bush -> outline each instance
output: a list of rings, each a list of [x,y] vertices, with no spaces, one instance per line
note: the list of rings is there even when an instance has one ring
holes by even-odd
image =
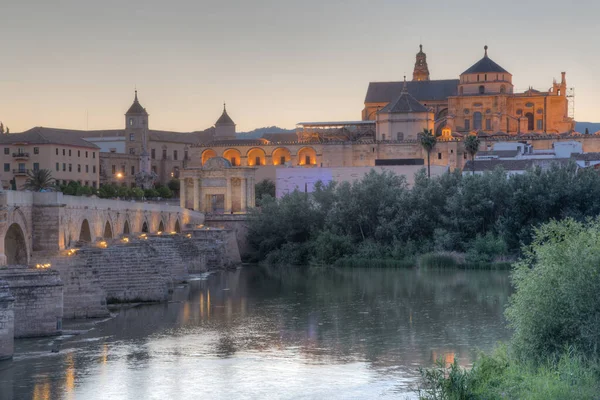
[[[128,187],[124,186],[119,186],[117,190],[117,196],[120,198],[129,198],[131,195],[130,189]]]
[[[98,196],[101,198],[113,198],[117,196],[118,187],[112,184],[102,184],[104,185],[100,185],[100,187],[98,191]]]
[[[522,261],[516,264],[512,277],[516,290],[510,301],[506,314],[510,325],[514,330],[513,343],[517,354],[521,357],[529,359],[538,359],[551,356],[558,353],[568,345],[574,346],[585,354],[596,356],[600,355],[600,264],[600,218],[583,224],[569,219],[561,222],[553,221],[535,230],[535,239]]]
[[[136,187],[131,189],[131,196],[136,199],[141,199],[143,196],[144,198],[144,190],[140,188]]]
[[[466,258],[467,263],[481,264],[482,263],[491,263],[500,257],[506,256],[508,251],[507,246],[503,239],[492,234],[494,233],[488,232],[485,236],[477,235],[476,239],[469,244]]]
[[[351,238],[345,235],[339,235],[332,233],[329,231],[322,231],[317,237],[314,242],[314,247],[313,260],[319,263],[332,264],[337,260],[352,253],[353,251],[353,244]]]
[[[168,183],[167,185],[170,190],[175,193],[178,193],[180,189],[180,180],[178,179],[171,179]]]
[[[159,194],[157,190],[150,188],[152,189],[146,189],[144,192],[144,197],[149,198],[155,198],[159,197]]]
[[[255,197],[256,207],[260,207],[263,197],[267,195],[274,198],[276,195],[276,187],[273,181],[268,179],[264,179],[255,185]]]
[[[166,198],[171,198],[173,195],[172,191],[167,187],[165,186],[161,186],[157,188],[156,189],[159,197]]]

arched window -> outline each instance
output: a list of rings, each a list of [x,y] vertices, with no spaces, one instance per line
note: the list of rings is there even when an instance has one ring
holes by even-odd
[[[485,93],[485,89],[484,85],[480,85],[479,88],[479,94],[483,94]]]
[[[477,112],[473,113],[473,128],[476,130],[480,130],[482,127],[482,115],[480,112]]]
[[[502,94],[506,93],[506,87],[505,85],[501,85],[500,89],[500,93]]]
[[[459,95],[463,95],[463,88],[462,85],[459,89]]]

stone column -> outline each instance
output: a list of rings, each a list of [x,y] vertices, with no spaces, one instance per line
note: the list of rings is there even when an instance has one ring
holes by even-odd
[[[186,208],[186,180],[185,178],[181,178],[180,181],[180,207],[182,208]]]
[[[247,207],[251,208],[255,207],[255,190],[254,177],[250,177],[249,179],[248,177],[248,198]]]
[[[247,206],[247,179],[245,178],[241,178],[241,212],[244,213],[246,212]]]
[[[196,176],[193,180],[193,207],[194,211],[200,211],[200,179]]]
[[[232,205],[231,197],[232,197],[231,183],[231,179],[230,177],[226,177],[226,187],[225,204],[225,208],[224,213],[229,214],[231,213]]]

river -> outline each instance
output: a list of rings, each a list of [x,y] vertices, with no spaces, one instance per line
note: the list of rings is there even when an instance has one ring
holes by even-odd
[[[14,360],[0,363],[1,399],[87,399],[361,399],[414,398],[419,366],[429,366],[440,357],[469,367],[479,350],[490,350],[496,342],[507,339],[510,333],[505,327],[503,313],[511,290],[508,272],[492,271],[382,269],[318,269],[246,267],[235,271],[219,273],[178,286],[170,303],[145,305],[121,310],[116,317],[100,323],[66,324],[66,328],[93,328],[80,335],[63,335],[60,353],[51,353],[56,338],[17,340]]]

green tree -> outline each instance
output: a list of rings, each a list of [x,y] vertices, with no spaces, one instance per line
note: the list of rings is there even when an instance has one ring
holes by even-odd
[[[23,186],[23,190],[28,190],[36,192],[46,191],[51,190],[55,188],[55,180],[52,176],[51,170],[46,169],[42,169],[38,170],[27,170],[27,178]]]
[[[171,179],[168,183],[167,185],[170,190],[178,195],[179,195],[180,187],[180,180],[178,179]]]
[[[159,197],[159,194],[157,190],[153,188],[149,189],[144,190],[144,197],[150,199],[156,198]]]
[[[136,187],[131,189],[131,196],[134,198],[139,200],[140,199],[143,197],[144,197],[144,190],[140,188]]]
[[[431,129],[423,129],[423,132],[419,133],[419,138],[422,148],[426,151],[427,155],[427,170],[428,176],[430,179],[430,154],[437,142],[437,138],[433,134]]]
[[[121,198],[126,198],[130,197],[130,189],[126,186],[119,186],[117,190],[117,196]]]
[[[166,186],[161,186],[157,188],[156,189],[158,193],[159,197],[164,198],[170,198],[173,196],[173,192]]]
[[[272,180],[268,179],[264,179],[255,185],[255,198],[256,206],[260,207],[262,200],[265,195],[269,195],[269,196],[274,198],[276,195],[276,188],[275,184]]]
[[[76,193],[77,196],[88,196],[92,194],[92,188],[91,188],[88,186],[79,186]]]
[[[99,189],[98,192],[98,196],[101,198],[113,198],[117,196],[117,192],[118,188],[115,185],[111,184],[102,184]]]
[[[472,163],[471,167],[473,175],[475,171],[475,156],[479,150],[480,140],[477,136],[473,135],[469,135],[464,138],[465,151],[470,155]]]

